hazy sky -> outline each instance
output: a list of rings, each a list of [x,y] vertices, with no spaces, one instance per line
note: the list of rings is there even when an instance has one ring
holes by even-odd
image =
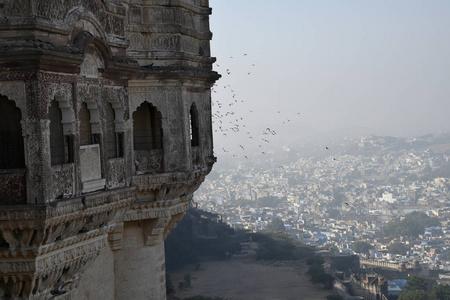
[[[293,123],[307,125],[324,132],[353,127],[364,128],[364,134],[388,134],[398,136],[415,135],[450,129],[450,1],[416,0],[363,1],[279,0],[209,0],[213,11],[211,18],[211,29],[213,36],[211,51],[217,62],[213,68],[223,75],[213,93],[214,108],[224,113],[233,111],[243,123],[258,123],[267,120],[280,123],[288,119]],[[217,101],[222,102],[222,108],[217,108]],[[214,127],[219,125],[216,120]]]

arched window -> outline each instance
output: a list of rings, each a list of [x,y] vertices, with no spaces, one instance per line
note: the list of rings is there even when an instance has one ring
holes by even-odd
[[[21,119],[21,112],[19,108],[17,108],[14,102],[7,99],[6,97],[0,96],[0,169],[6,169],[25,168],[24,142],[22,134],[22,128],[20,123]]]
[[[50,121],[50,139],[51,165],[59,165],[73,162],[73,135],[64,135],[63,116],[61,109],[60,109],[58,101],[52,99],[48,114],[48,118]]]
[[[80,145],[88,145],[92,144],[92,137],[90,119],[90,113],[87,107],[87,104],[83,102],[79,112],[80,126]]]
[[[115,114],[115,110],[113,108],[111,103],[106,104],[106,128],[107,150],[108,158],[115,158],[123,156],[123,132],[116,132],[115,120],[116,120]]]
[[[133,128],[134,146],[134,150],[143,150],[162,149],[162,131],[161,112],[158,111],[155,106],[147,102],[142,103],[133,114]]]
[[[49,109],[48,116],[49,121],[50,119],[50,143],[51,161],[51,165],[59,165],[65,163],[64,138],[62,122],[62,113],[60,109],[57,101],[53,100]]]
[[[198,112],[195,104],[194,102],[191,106],[190,111],[190,136],[191,146],[199,146],[199,133],[198,116]]]

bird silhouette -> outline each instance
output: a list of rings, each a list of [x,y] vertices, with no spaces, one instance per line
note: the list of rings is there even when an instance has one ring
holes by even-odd
[[[67,292],[63,290],[64,287],[73,282],[74,281],[69,281],[65,282],[58,286],[59,287],[55,290],[51,290],[50,293],[54,296],[56,296],[61,295],[66,293]]]

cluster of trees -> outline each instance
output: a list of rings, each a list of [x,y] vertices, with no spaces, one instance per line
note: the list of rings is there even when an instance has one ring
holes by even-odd
[[[395,219],[390,221],[384,231],[384,235],[391,238],[408,237],[418,237],[419,235],[424,233],[425,228],[435,226],[439,226],[440,224],[439,220],[428,216],[422,212],[412,212],[407,214],[404,219]]]
[[[366,254],[368,253],[370,249],[373,249],[373,246],[372,246],[366,242],[362,241],[358,241],[353,244],[353,250],[355,253]]]
[[[309,268],[306,274],[310,277],[310,282],[314,284],[323,284],[326,289],[332,289],[333,285],[334,277],[327,273],[325,271],[323,266],[324,260],[322,257],[318,256],[313,256],[309,258],[306,261],[309,266]]]
[[[286,197],[279,198],[281,197],[271,196],[265,196],[267,197],[262,197],[257,199],[257,206],[260,207],[271,207],[275,208],[278,207],[280,203],[288,201]]]
[[[400,242],[396,241],[392,242],[388,245],[388,250],[390,253],[402,255],[406,255],[407,251],[408,251],[408,247],[404,244]]]
[[[431,180],[435,178],[439,178],[442,177],[446,178],[450,178],[450,162],[448,162],[441,165],[441,166],[435,169],[430,171],[430,173],[426,175],[421,178],[423,180]]]
[[[249,240],[250,238],[255,242],[257,242],[259,247],[256,255],[256,259],[261,260],[295,260],[308,258],[314,254],[314,249],[311,247],[294,240],[285,234],[277,233],[270,233],[266,234],[258,233],[246,233],[242,240]]]
[[[273,233],[282,232],[286,232],[286,229],[283,221],[279,217],[275,217],[267,224],[266,228],[266,232]]]
[[[314,254],[314,248],[306,245],[295,240],[286,235],[284,224],[282,220],[275,217],[268,227],[271,232],[266,234],[258,233],[252,233],[242,230],[236,231],[225,224],[221,223],[210,222],[206,219],[202,219],[202,222],[209,222],[208,226],[215,232],[217,238],[213,239],[202,239],[196,238],[192,232],[192,225],[187,222],[180,222],[176,228],[170,234],[165,241],[166,267],[169,271],[179,269],[187,265],[198,263],[202,258],[215,259],[225,259],[240,251],[240,243],[251,239],[259,245],[257,252],[256,259],[267,260],[289,260],[306,259]]]
[[[450,287],[448,284],[442,285],[435,285],[434,281],[428,278],[423,277],[413,276],[407,281],[400,294],[398,300],[450,300]]]
[[[234,238],[235,231],[227,225],[223,223],[216,223],[202,218],[202,222],[214,232],[217,238],[211,239],[201,239],[195,236],[192,230],[192,222],[180,222],[178,225],[165,240],[166,267],[169,271],[179,269],[187,265],[198,263],[202,257],[208,257],[214,259],[224,259],[235,253],[240,251],[240,242]]]

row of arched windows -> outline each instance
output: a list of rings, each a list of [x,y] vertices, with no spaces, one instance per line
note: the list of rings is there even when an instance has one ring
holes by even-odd
[[[50,121],[50,139],[51,161],[51,165],[59,165],[73,162],[73,135],[64,135],[62,123],[62,113],[57,100],[52,100],[49,110],[48,117]],[[109,102],[106,107],[106,124],[107,128],[106,133],[106,146],[108,159],[109,158],[123,157],[123,133],[117,132],[115,130],[115,114],[111,104]],[[92,132],[91,125],[91,119],[90,112],[85,102],[83,102],[81,106],[79,114],[80,124],[80,146],[100,143],[100,134]]]
[[[25,167],[24,143],[21,124],[21,112],[14,102],[9,100],[5,96],[0,96],[0,169],[17,169]],[[133,126],[134,150],[148,150],[163,149],[162,113],[157,108],[148,102],[143,102],[133,114]],[[50,122],[50,139],[51,165],[59,165],[74,162],[73,134],[64,134],[62,122],[63,118],[58,101],[53,100],[50,105],[48,115]],[[124,153],[124,137],[122,132],[115,132],[115,112],[110,102],[106,108],[106,150],[108,158],[122,157]],[[79,114],[80,122],[80,145],[87,145],[100,143],[100,134],[92,132],[90,112],[86,103],[82,103]],[[199,135],[198,112],[194,102],[190,109],[189,117],[190,121],[190,144],[194,147],[199,146]]]

